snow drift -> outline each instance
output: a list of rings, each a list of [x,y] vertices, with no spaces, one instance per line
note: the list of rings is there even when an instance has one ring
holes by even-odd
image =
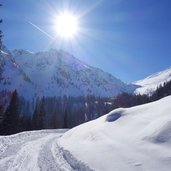
[[[88,164],[91,168],[100,171],[126,171],[124,170],[131,171],[147,170],[152,171],[170,171],[171,165],[171,149],[170,151],[171,143],[171,95],[165,98],[155,102],[143,105],[125,109],[121,108],[113,111],[106,115],[98,119],[79,126],[74,128],[70,131],[66,132],[60,140],[60,144],[66,149],[68,150],[77,158]]]

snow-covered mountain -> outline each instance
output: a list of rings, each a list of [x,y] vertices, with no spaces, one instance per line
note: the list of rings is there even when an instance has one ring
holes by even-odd
[[[171,165],[171,149],[170,151],[171,143],[171,96],[167,97],[155,102],[143,105],[130,108],[122,109],[124,108],[117,109],[102,117],[96,120],[83,124],[72,129],[65,133],[59,142],[64,148],[68,150],[78,159],[84,162],[91,168],[98,171],[115,171],[113,170],[122,171],[137,171],[144,170],[155,171],[170,171]]]
[[[52,49],[47,52],[43,52],[33,53],[23,50],[15,50],[11,52],[7,51],[3,52],[0,57],[1,65],[1,72],[0,91],[7,90],[11,91],[17,89],[20,94],[25,97],[30,98],[36,96],[61,96],[66,95],[73,96],[92,95],[109,97],[114,96],[122,92],[134,92],[135,86],[126,84],[120,80],[109,74],[97,68],[92,67],[79,60],[66,52],[59,50]]]
[[[171,67],[165,70],[154,74],[142,80],[137,81],[132,84],[134,84],[138,86],[139,86],[135,91],[136,94],[149,94],[149,95],[154,92],[157,88],[158,86],[163,85],[163,83],[167,82],[171,80]]]

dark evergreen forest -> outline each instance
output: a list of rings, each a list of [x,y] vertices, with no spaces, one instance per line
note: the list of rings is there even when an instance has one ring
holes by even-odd
[[[78,125],[97,118],[105,114],[114,109],[122,107],[130,107],[147,103],[155,101],[171,94],[171,81],[159,86],[155,92],[151,96],[143,95],[136,95],[124,93],[112,98],[104,98],[92,96],[69,97],[65,96],[61,97],[44,97],[35,99],[31,101],[27,101],[23,98],[19,96],[16,90],[11,94],[11,98],[8,106],[0,105],[0,135],[7,135],[12,134],[23,131],[47,129],[71,128]]]

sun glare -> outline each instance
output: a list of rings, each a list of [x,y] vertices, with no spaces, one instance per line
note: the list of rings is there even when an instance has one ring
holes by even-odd
[[[78,18],[75,16],[67,12],[63,12],[65,13],[61,13],[58,17],[57,15],[55,28],[58,35],[63,38],[70,39],[68,38],[73,38],[78,31]]]

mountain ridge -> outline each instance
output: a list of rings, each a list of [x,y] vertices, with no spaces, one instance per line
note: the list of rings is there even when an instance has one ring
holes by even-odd
[[[12,51],[7,50],[4,46],[4,50],[0,57],[1,66],[0,81],[0,91],[12,91],[16,89],[19,91],[20,95],[25,97],[29,99],[34,97],[45,96],[83,96],[92,95],[106,97],[112,97],[124,92],[128,93],[143,94],[151,95],[157,88],[159,86],[166,82],[171,80],[171,67],[169,67],[165,70],[155,73],[145,78],[135,82],[131,84],[127,84],[110,74],[106,72],[101,69],[91,66],[83,62],[67,52],[63,51],[64,50],[51,49],[48,51],[37,52],[33,53],[26,50],[20,49],[16,49]]]
[[[135,91],[135,94],[144,94],[151,95],[157,88],[158,87],[171,80],[171,67],[168,67],[168,68],[162,71],[157,72],[151,75],[150,75],[147,77],[138,81],[131,83],[136,85],[139,86]]]
[[[7,51],[5,55],[1,53],[1,61],[5,61],[6,65],[4,65],[2,73],[3,77],[0,82],[1,86],[0,90],[7,90],[11,91],[17,89],[22,96],[29,98],[40,96],[61,96],[65,95],[70,96],[81,96],[92,95],[104,97],[110,97],[115,96],[123,92],[132,93],[136,87],[133,85],[124,83],[121,80],[102,70],[101,69],[90,66],[66,52],[62,50],[51,49],[51,50],[43,52],[32,53],[22,49],[18,49],[20,50]],[[3,83],[8,79],[8,84]]]

